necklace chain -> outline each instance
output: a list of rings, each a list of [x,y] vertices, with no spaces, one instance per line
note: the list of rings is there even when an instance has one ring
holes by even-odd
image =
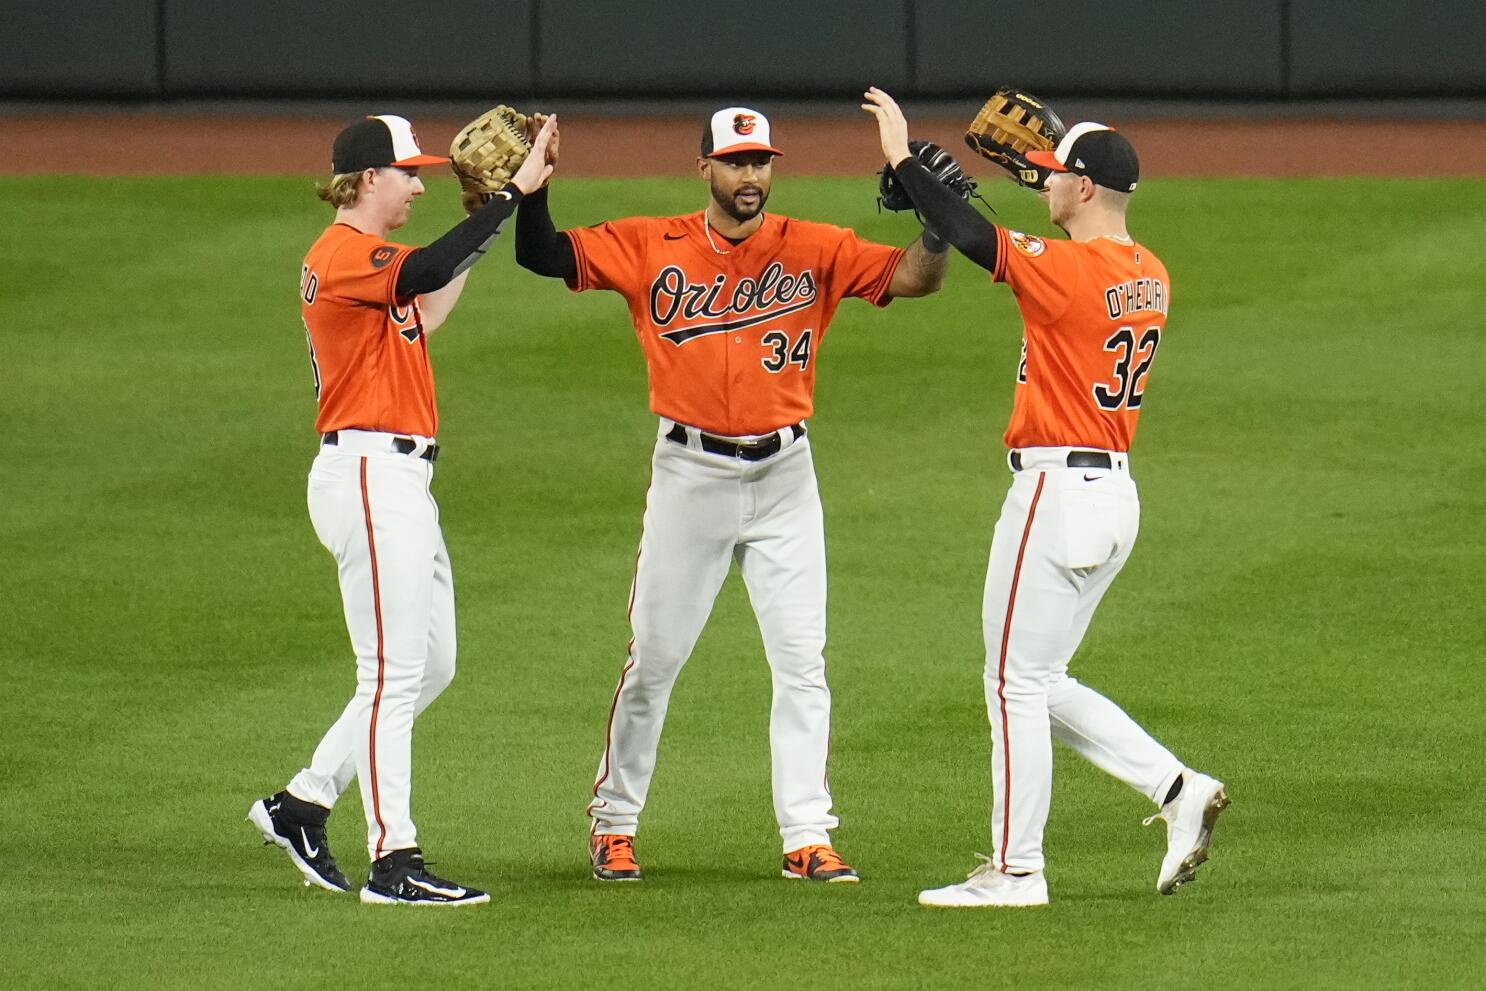
[[[719,249],[713,237],[710,223],[704,213],[704,230],[710,245],[712,249],[716,254],[725,256],[731,254],[731,249],[726,251]]]

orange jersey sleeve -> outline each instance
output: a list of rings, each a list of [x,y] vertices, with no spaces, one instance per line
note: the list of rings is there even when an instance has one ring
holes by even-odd
[[[656,414],[724,436],[756,436],[802,420],[813,414],[814,355],[841,299],[850,295],[886,306],[888,286],[903,251],[860,239],[850,230],[768,214],[757,232],[735,245],[706,227],[703,213],[667,218],[632,218],[566,232],[573,244],[578,269],[573,289],[609,289],[623,294],[649,370],[651,408]]]
[[[338,234],[328,246],[328,257],[325,261],[326,273],[321,282],[321,292],[328,291],[343,301],[373,304],[391,304],[397,301],[395,290],[401,267],[414,248],[386,241],[373,235],[365,234],[341,224],[331,229]]]
[[[341,429],[363,429],[434,437],[438,428],[432,373],[416,298],[402,301],[396,295],[397,274],[413,249],[337,223],[328,229],[308,252],[301,270],[300,304],[314,372],[318,410],[316,430],[323,433]]]
[[[1104,237],[1087,242],[1053,241],[998,227],[996,267],[991,277],[1012,287],[1024,321],[1023,352],[1018,371],[1012,417],[1004,438],[1008,447],[1065,446],[1128,452],[1133,440],[1151,368],[1163,335],[1171,297],[1168,271],[1150,250],[1131,241]]]
[[[892,300],[886,291],[904,254],[903,249],[864,240],[849,229],[827,228],[824,235],[836,238],[836,245],[828,272],[836,295],[840,298],[852,297],[864,299],[876,306],[884,307]]]
[[[634,217],[604,223],[587,228],[565,231],[573,246],[577,268],[577,278],[572,287],[575,291],[597,289],[621,291],[636,281],[637,273],[644,267],[649,243],[661,234],[656,228],[658,218]]]

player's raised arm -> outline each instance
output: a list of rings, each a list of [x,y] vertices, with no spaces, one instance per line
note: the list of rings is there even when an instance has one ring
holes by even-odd
[[[996,258],[996,228],[969,204],[965,194],[951,182],[957,174],[963,180],[963,174],[948,152],[920,142],[921,149],[932,150],[926,163],[922,151],[918,154],[910,147],[906,119],[891,96],[874,86],[865,92],[863,109],[876,117],[883,152],[888,166],[922,217],[930,236],[949,243],[981,267],[993,270]],[[935,166],[933,173],[925,164]]]
[[[561,278],[571,282],[577,277],[577,262],[571,240],[557,230],[549,211],[547,186],[543,186],[524,199],[517,218],[515,255],[518,264],[538,275]]]
[[[925,296],[938,291],[942,287],[947,267],[948,245],[935,239],[929,231],[925,230],[924,234],[917,238],[906,248],[903,256],[894,272],[887,291],[889,296],[910,298]]]
[[[539,189],[550,179],[554,167],[548,156],[548,147],[557,129],[557,116],[548,117],[539,130],[531,150],[506,186],[490,195],[485,204],[443,236],[426,247],[413,252],[401,268],[397,284],[397,295],[402,298],[434,293],[450,284],[484,255],[524,195]]]

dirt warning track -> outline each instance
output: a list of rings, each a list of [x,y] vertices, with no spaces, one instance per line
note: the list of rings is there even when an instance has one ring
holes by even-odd
[[[153,113],[0,117],[0,174],[179,175],[319,175],[327,173],[330,142],[345,118],[185,116]],[[1486,123],[1474,121],[1204,120],[1159,119],[1116,122],[1140,151],[1144,176],[1415,176],[1486,176]],[[690,176],[701,129],[699,119],[664,116],[644,119],[576,115],[562,118],[561,173],[570,176]],[[865,113],[861,119],[774,118],[775,141],[785,153],[780,170],[793,175],[863,175],[882,167],[874,127]],[[962,158],[971,154],[963,143],[964,120],[927,119],[911,121],[913,134],[939,143]],[[444,150],[464,120],[429,118],[415,121],[424,148]]]

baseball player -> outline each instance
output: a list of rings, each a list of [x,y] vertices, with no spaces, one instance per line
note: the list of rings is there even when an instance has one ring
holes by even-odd
[[[932,252],[918,239],[905,250],[868,242],[846,229],[766,213],[775,156],[769,119],[752,108],[730,107],[713,113],[704,127],[697,168],[710,193],[705,209],[680,216],[629,218],[557,233],[544,190],[524,199],[517,221],[517,262],[538,274],[563,278],[573,291],[604,289],[623,294],[649,370],[650,407],[660,420],[629,613],[633,633],[612,706],[590,806],[592,874],[602,881],[640,881],[632,842],[652,777],[670,693],[701,632],[732,562],[738,562],[758,620],[774,682],[770,730],[774,806],[784,849],[783,877],[854,883],[859,876],[832,848],[828,832],[836,826],[826,773],[831,709],[824,664],[826,581],[822,512],[805,423],[812,412],[816,354],[840,300],[853,296],[883,307],[894,297],[924,295],[940,288],[948,247]]]
[[[356,693],[304,768],[279,793],[251,804],[248,817],[268,842],[283,848],[309,884],[333,891],[351,890],[327,845],[325,824],[332,807],[355,776],[360,782],[372,868],[360,895],[362,903],[458,906],[489,902],[489,894],[437,877],[426,868],[410,814],[412,723],[452,680],[455,664],[455,618],[451,568],[430,486],[436,456],[438,419],[426,338],[444,322],[462,292],[470,266],[484,253],[525,193],[537,188],[553,171],[545,153],[556,124],[548,122],[509,187],[433,243],[417,250],[386,239],[406,222],[415,198],[425,191],[417,170],[448,160],[422,153],[407,119],[381,114],[352,124],[334,139],[331,180],[319,195],[336,207],[335,221],[311,247],[301,269],[300,299],[314,376],[321,443],[308,480],[308,508],[317,536],[337,561],[345,619],[357,663]]]
[[[984,592],[985,692],[993,739],[993,854],[963,882],[920,893],[919,903],[934,907],[1022,907],[1048,903],[1041,841],[1051,799],[1051,732],[1081,755],[1154,801],[1168,827],[1167,850],[1156,881],[1161,894],[1175,893],[1205,860],[1215,819],[1229,801],[1222,782],[1186,767],[1112,702],[1068,675],[1068,667],[1101,598],[1132,552],[1140,509],[1128,455],[1154,356],[1162,339],[1171,296],[1168,272],[1154,253],[1128,236],[1125,208],[1139,178],[1137,155],[1125,137],[1100,123],[1074,125],[1053,151],[1027,154],[1033,165],[1052,171],[1040,194],[1069,241],[1051,241],[991,225],[958,197],[946,197],[908,151],[906,120],[889,94],[871,87],[863,108],[876,116],[884,155],[935,233],[1013,289],[1024,320],[1024,336],[1011,419],[1005,438],[1013,480],[995,528]]]

